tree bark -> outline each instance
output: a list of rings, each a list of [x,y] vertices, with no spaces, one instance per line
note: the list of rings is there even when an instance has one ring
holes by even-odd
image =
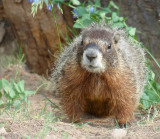
[[[150,50],[153,55],[159,57],[160,51],[160,38],[159,40],[160,32],[160,0],[113,0],[118,6],[120,10],[120,16],[123,16],[127,18],[126,23],[130,26],[136,27],[137,31],[137,36],[139,41],[143,42],[144,45]],[[108,5],[109,1],[105,0],[101,0],[101,2],[102,6],[106,7]]]
[[[42,10],[38,10],[38,11],[34,18],[31,12],[31,3],[30,3],[26,0],[2,0],[5,13],[10,23],[16,37],[23,48],[24,51],[27,59],[27,63],[31,71],[31,72],[35,72],[46,76],[49,72],[48,73],[49,70],[52,66],[55,59],[54,55],[58,53],[60,45],[59,44],[59,40],[56,27],[55,22],[53,18],[52,12],[46,9],[46,5]],[[61,42],[63,47],[67,38],[66,34],[70,35],[69,31],[67,30],[68,24],[70,27],[73,25],[73,21],[71,13],[71,11],[69,15],[70,8],[66,7],[64,13],[68,13],[67,14],[68,17],[66,22],[65,17],[64,19],[65,14],[63,15],[57,7],[58,6],[54,5],[54,10],[59,30]]]

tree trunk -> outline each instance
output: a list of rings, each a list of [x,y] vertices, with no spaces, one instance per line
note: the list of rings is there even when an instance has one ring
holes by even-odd
[[[4,9],[3,8],[2,1],[0,0],[0,20],[4,19],[5,17]]]
[[[55,60],[54,54],[55,56],[56,54],[60,48],[58,35],[54,19],[53,20],[52,12],[46,9],[46,7],[41,10],[38,10],[38,11],[34,18],[31,12],[31,3],[30,3],[26,0],[2,0],[5,13],[8,19],[9,20],[13,30],[16,37],[23,48],[24,51],[27,59],[27,63],[31,71],[31,72],[35,72],[39,74],[46,75],[48,75],[48,71],[52,66],[52,64]],[[66,34],[71,35],[68,31],[67,27],[73,25],[73,21],[71,13],[68,7],[63,7],[65,8],[64,15],[59,10],[55,4],[54,6],[54,10],[59,30],[61,42],[63,47],[67,38]],[[64,17],[66,12],[67,16],[67,22]]]

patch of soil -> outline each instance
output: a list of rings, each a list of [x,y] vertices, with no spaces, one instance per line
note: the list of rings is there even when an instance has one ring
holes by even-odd
[[[24,110],[21,115],[17,112],[14,116],[13,120],[13,115],[6,112],[0,115],[0,125],[4,124],[5,125],[0,127],[5,127],[6,133],[0,133],[0,137],[5,139],[9,139],[34,138],[57,139],[67,138],[70,139],[111,139],[115,138],[120,139],[120,138],[129,139],[152,139],[150,138],[156,139],[160,138],[160,129],[159,110],[157,116],[152,122],[148,122],[144,124],[139,124],[140,119],[137,114],[136,117],[126,129],[124,129],[126,135],[120,135],[119,130],[116,131],[117,133],[114,132],[117,127],[112,117],[99,119],[89,115],[85,115],[83,118],[83,122],[81,125],[70,123],[67,118],[62,111],[55,107],[55,104],[59,106],[59,98],[54,95],[51,90],[46,89],[44,85],[36,94],[29,97],[30,102],[30,106],[27,113],[29,115],[25,116],[26,112]],[[46,82],[42,77],[36,74],[30,73],[25,69],[25,66],[12,65],[7,68],[0,77],[0,80],[2,77],[8,80],[16,76],[15,75],[18,68],[18,76],[17,76],[19,80],[24,79],[25,83],[27,89],[34,90],[38,87],[43,83]],[[147,115],[141,115],[145,119]],[[114,135],[117,134],[118,136]]]

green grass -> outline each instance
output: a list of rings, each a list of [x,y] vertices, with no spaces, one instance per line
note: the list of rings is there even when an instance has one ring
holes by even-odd
[[[137,120],[137,124],[144,125],[148,123],[152,123],[160,118],[159,108],[156,106],[150,106],[150,108],[149,109],[145,109],[144,111],[144,109],[139,111],[136,115],[136,118],[137,116],[139,120]]]
[[[33,137],[37,138],[44,139],[48,134],[51,130],[54,130],[54,126],[53,123],[56,122],[56,121],[51,111],[50,113],[49,113],[45,115],[44,124],[42,130],[41,130]]]
[[[69,139],[69,134],[70,133],[66,132],[62,135],[62,139]]]
[[[25,80],[19,80],[21,79],[20,75],[19,77],[20,69],[17,69],[15,76],[10,79],[7,80],[3,78],[0,81],[0,117],[3,118],[3,122],[1,123],[0,124],[1,127],[4,127],[10,129],[11,127],[10,123],[8,126],[8,122],[11,122],[11,124],[21,124],[23,125],[26,121],[26,123],[33,119],[39,119],[43,121],[43,125],[41,130],[39,132],[35,133],[35,138],[45,138],[50,131],[55,130],[54,128],[54,124],[57,120],[61,118],[62,117],[55,116],[54,117],[53,112],[48,112],[47,108],[50,104],[54,105],[53,111],[57,110],[60,111],[60,108],[48,98],[45,95],[44,100],[44,104],[33,116],[33,112],[30,105],[29,95],[32,95],[36,93],[43,87],[44,87],[45,83],[40,84],[37,88],[36,90],[30,91],[29,89],[29,91],[25,89]],[[21,49],[16,55],[15,57],[10,60],[8,56],[3,56],[5,63],[2,64],[4,64],[4,68],[8,68],[9,65],[16,65],[20,67],[24,64],[25,60],[25,56],[23,55]],[[25,135],[22,137],[27,138],[31,138],[30,135]]]

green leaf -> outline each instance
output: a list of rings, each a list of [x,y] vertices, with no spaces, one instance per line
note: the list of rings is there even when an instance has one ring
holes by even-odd
[[[102,19],[99,15],[95,14],[91,14],[90,17],[91,20],[94,21],[98,22]]]
[[[90,19],[90,15],[88,14],[84,14],[80,20],[84,21],[86,19]]]
[[[158,102],[160,102],[160,96],[153,91],[151,90],[147,90],[146,93],[146,95],[148,95],[151,101],[152,100]]]
[[[141,103],[145,108],[146,109],[150,107],[151,105],[155,105],[160,104],[160,92],[159,94],[153,90],[151,89],[146,89],[142,95],[141,99],[140,103],[141,101]]]
[[[78,6],[78,5],[82,4],[77,0],[71,0],[73,4],[74,5]]]
[[[142,96],[141,100],[140,101],[141,103],[144,107],[146,109],[151,106],[151,101],[149,101],[149,96],[148,96],[144,93]]]
[[[21,91],[19,87],[16,83],[13,82],[15,89],[16,92],[21,93]]]
[[[98,22],[102,19],[99,15],[95,14],[91,14],[90,17],[91,20],[94,21]]]
[[[2,84],[2,87],[5,93],[8,93],[12,91],[12,86],[7,80],[3,79],[1,80]]]
[[[118,17],[117,13],[113,12],[112,15],[112,21],[114,22],[118,22],[119,21],[119,17]]]
[[[122,28],[124,27],[124,24],[122,22],[119,22],[115,23],[112,25],[113,27]]]
[[[87,15],[83,16],[83,17],[78,19],[76,22],[73,27],[76,28],[82,28],[87,26],[91,24],[91,23],[95,20],[91,19],[89,15]]]
[[[132,28],[129,30],[129,34],[132,36],[134,36],[136,32],[136,28]]]
[[[99,10],[95,12],[96,16],[100,16],[103,20],[106,16],[106,11],[103,10]]]
[[[28,103],[29,101],[27,96],[26,98],[25,96],[24,101]]]
[[[79,20],[77,20],[75,24],[72,26],[75,28],[83,28],[84,27],[83,23],[79,22]]]
[[[105,17],[106,21],[110,21],[111,19],[111,17]]]
[[[11,98],[8,92],[4,91],[3,90],[4,95],[7,99],[8,100],[12,99]]]
[[[100,0],[94,0],[95,6],[101,7],[101,5]]]
[[[106,14],[111,13],[111,10],[108,8],[103,8],[102,10],[106,12]]]
[[[15,98],[16,94],[14,90],[10,90],[12,91],[9,91],[9,94],[11,98]]]
[[[9,82],[5,79],[3,79],[1,80],[2,84],[2,88],[5,89],[5,88],[8,89],[12,88],[12,85],[9,83],[11,82]]]
[[[150,80],[154,80],[155,78],[155,74],[151,69],[148,75],[148,79]]]
[[[26,96],[24,95],[26,94],[19,94],[19,97],[23,100],[24,100]]]
[[[134,36],[136,32],[136,28],[130,27],[126,27],[126,30],[130,36]]]
[[[104,19],[106,15],[106,13],[105,12],[101,12],[100,15],[101,18]]]
[[[24,93],[24,80],[21,80],[21,81],[17,83],[13,82],[14,86],[15,89],[17,93]]]
[[[89,15],[89,13],[86,9],[85,7],[80,6],[75,9],[76,12],[79,16],[83,16],[87,14]]]
[[[109,4],[109,6],[107,7],[111,8],[112,7],[118,10],[120,8],[112,1],[110,1]]]
[[[94,21],[89,18],[88,19],[86,18],[83,19],[83,24],[85,27],[90,25],[90,24]]]
[[[23,91],[24,93],[24,80],[21,80],[21,81],[17,83],[18,87],[22,93]]]
[[[119,21],[122,21],[120,22],[124,21],[124,17],[119,17]]]

